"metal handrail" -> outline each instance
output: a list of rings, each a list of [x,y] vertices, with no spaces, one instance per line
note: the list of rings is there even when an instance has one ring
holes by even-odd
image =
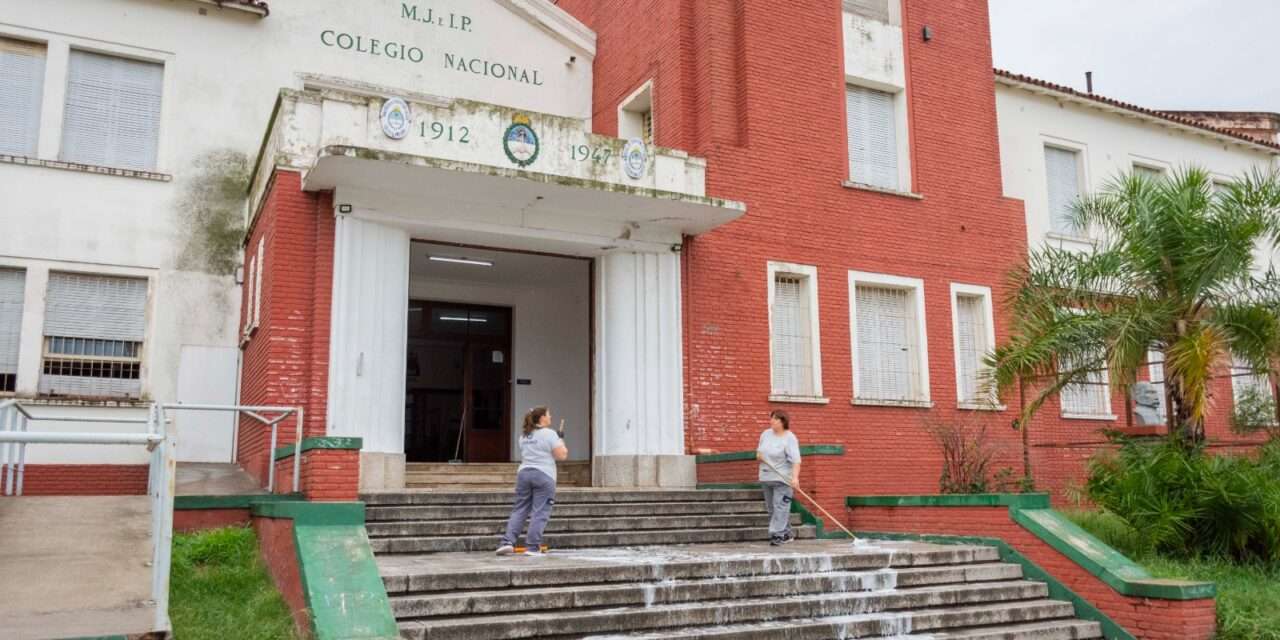
[[[167,403],[160,406],[167,411],[188,410],[197,411],[232,412],[245,415],[270,428],[270,445],[267,452],[268,464],[268,483],[266,489],[268,493],[274,493],[275,469],[274,453],[278,442],[278,425],[292,414],[296,417],[292,480],[292,492],[298,492],[300,484],[300,463],[304,421],[304,412],[302,407],[258,405],[222,405]],[[237,462],[237,447],[233,445],[231,462]],[[262,414],[279,414],[272,418],[267,417]]]
[[[175,457],[176,441],[165,417],[163,407],[153,404],[148,406],[146,418],[98,418],[86,417],[34,416],[16,399],[0,401],[0,463],[6,471],[0,482],[4,495],[22,495],[25,466],[25,451],[28,444],[75,444],[144,446],[151,452],[147,493],[152,503],[152,600],[155,605],[154,631],[167,631],[169,627],[168,607],[176,467]],[[146,424],[146,433],[32,432],[28,430],[29,423],[38,421]]]

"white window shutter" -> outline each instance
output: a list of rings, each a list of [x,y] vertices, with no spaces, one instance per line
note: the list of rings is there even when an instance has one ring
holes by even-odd
[[[858,350],[858,381],[857,398],[896,401],[909,401],[917,399],[918,349],[916,344],[914,321],[911,311],[911,294],[909,290],[859,285],[855,289]]]
[[[0,269],[0,374],[16,374],[17,370],[25,289],[25,272],[17,269]]]
[[[853,85],[846,85],[847,131],[850,179],[854,182],[895,190],[899,188],[896,118],[893,94]]]
[[[773,353],[772,370],[772,384],[774,392],[786,395],[804,396],[814,394],[811,331],[809,304],[810,300],[804,276],[778,273],[774,279],[774,293],[771,321]]]
[[[62,140],[61,158],[66,161],[139,170],[154,170],[156,166],[160,121],[164,65],[76,50],[72,50],[69,58],[67,91]]]
[[[1072,223],[1072,208],[1080,194],[1078,156],[1077,152],[1051,147],[1045,147],[1045,157],[1050,223],[1051,230],[1059,233],[1074,234],[1078,232]]]
[[[46,56],[46,51],[43,45],[4,38],[0,38],[0,154],[33,157],[37,154]]]
[[[981,393],[979,375],[982,364],[981,360],[989,348],[986,344],[987,331],[984,299],[978,296],[968,295],[960,295],[955,298],[957,325],[957,369],[958,392],[960,402],[970,403],[979,402]]]
[[[256,274],[256,256],[251,256],[248,263],[244,285],[245,289],[245,309],[243,325],[243,333],[246,337],[253,330],[256,308],[256,303],[257,299],[256,290],[257,279]]]
[[[51,273],[49,277],[44,331],[46,336],[56,336],[123,341],[140,341],[144,340],[147,285],[146,279],[66,273]]]
[[[261,315],[263,279],[263,271],[265,259],[265,236],[261,236],[259,240],[256,256],[256,263],[253,278],[255,283],[253,293],[254,294],[253,305],[252,327],[257,328],[259,325]]]

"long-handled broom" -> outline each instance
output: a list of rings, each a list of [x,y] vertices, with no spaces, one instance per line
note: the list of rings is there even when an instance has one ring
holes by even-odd
[[[855,535],[836,518],[826,510],[815,500],[801,489],[798,484],[794,484],[787,478],[773,465],[765,458],[761,456],[760,460],[777,474],[782,480],[786,484],[792,488],[816,507],[824,515],[831,520],[836,523],[838,527],[846,533],[855,545],[866,544],[862,540]]]

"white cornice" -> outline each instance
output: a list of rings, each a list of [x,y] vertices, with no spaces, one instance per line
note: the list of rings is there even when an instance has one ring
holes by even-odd
[[[571,15],[553,4],[548,0],[496,0],[499,4],[530,21],[575,49],[581,54],[593,59],[596,52],[596,34]]]

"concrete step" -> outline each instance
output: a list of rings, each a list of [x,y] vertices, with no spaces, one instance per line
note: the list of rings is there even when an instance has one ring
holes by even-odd
[[[1019,580],[1022,576],[1021,566],[1001,563],[856,571],[838,571],[687,580],[674,580],[590,585],[572,584],[551,587],[487,590],[392,596],[391,603],[397,618],[415,618],[508,613],[515,610],[559,610],[602,607],[643,606],[712,600],[791,596],[822,593],[868,591],[953,584]]]
[[[402,637],[424,640],[477,640],[555,637],[570,634],[614,633],[630,631],[763,622],[787,618],[850,616],[839,623],[854,627],[856,635],[886,635],[885,630],[898,634],[921,628],[952,628],[1004,622],[1020,622],[1069,617],[1074,613],[1069,603],[1046,600],[1048,589],[1042,582],[1010,581],[963,585],[947,585],[888,591],[835,593],[749,599],[700,601],[685,603],[598,609],[553,610],[537,612],[521,611],[515,614],[400,621]],[[950,608],[932,613],[939,621],[930,622],[928,612],[915,609]],[[956,607],[968,608],[962,614],[950,609]],[[917,616],[923,618],[924,625],[915,624]],[[901,612],[881,615],[869,612]]]
[[[557,491],[556,498],[557,506],[569,504],[698,502],[749,501],[762,500],[759,490],[605,490],[585,488],[565,488]],[[503,491],[456,491],[420,489],[410,490],[370,492],[361,495],[361,500],[372,506],[445,505],[510,505],[514,498],[514,492],[511,488]]]
[[[952,631],[937,631],[929,633],[928,637],[934,640],[1087,640],[1103,638],[1101,626],[1098,622],[1069,619],[1044,622],[1036,622],[1024,624],[1004,625],[996,628],[990,627],[971,628]]]
[[[758,640],[843,640],[853,638],[890,637],[897,639],[917,638],[921,640],[1091,640],[1103,637],[1099,623],[1057,617],[1064,613],[1070,615],[1070,604],[1054,601],[1034,601],[941,609],[776,621],[618,634],[558,635],[546,640]],[[984,626],[952,631],[945,630],[975,620],[985,620]]]
[[[756,500],[716,502],[641,502],[619,503],[563,503],[558,501],[554,508],[553,519],[568,517],[651,517],[657,514],[668,516],[703,514],[710,515],[739,514],[763,514],[767,511],[758,495]],[[506,518],[510,512],[510,503],[500,505],[477,505],[461,510],[454,506],[371,506],[366,509],[367,522],[420,521],[447,520],[461,516],[471,519],[492,518]]]
[[[888,568],[903,570],[918,567],[952,566],[958,568],[999,562],[998,550],[986,546],[877,543],[876,547],[855,547],[843,541],[803,540],[779,548],[763,543],[559,550],[542,557],[500,557],[489,554],[452,553],[419,555],[379,555],[378,562],[387,591],[392,595],[464,590],[542,587],[708,579],[737,579],[743,577],[818,573],[828,571],[873,571]]]
[[[758,542],[769,538],[767,525],[757,527],[684,529],[665,529],[630,531],[617,530],[585,533],[548,533],[544,538],[544,543],[554,549],[699,544],[733,542]],[[470,536],[434,536],[371,538],[370,543],[374,553],[427,553],[491,551],[497,547],[499,537],[496,532],[490,535]],[[813,538],[816,534],[812,525],[795,528],[798,538]]]
[[[563,517],[556,512],[546,528],[547,533],[633,531],[658,529],[737,528],[751,528],[768,527],[768,516],[764,514],[732,515],[694,515],[684,516],[603,518],[587,517]],[[398,537],[467,535],[494,535],[502,533],[506,526],[506,517],[500,519],[385,522],[368,523],[366,527],[371,538]],[[792,526],[801,526],[801,517],[795,513],[791,519]]]

